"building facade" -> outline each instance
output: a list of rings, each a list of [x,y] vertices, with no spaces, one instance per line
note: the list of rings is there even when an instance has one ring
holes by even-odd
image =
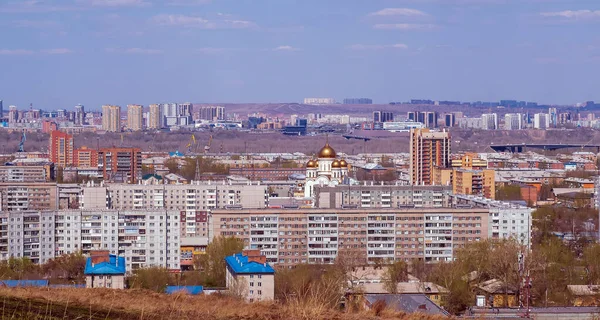
[[[148,121],[147,125],[148,129],[160,129],[162,128],[163,120],[163,115],[161,106],[158,104],[151,104],[149,106]]]
[[[326,105],[335,104],[335,99],[331,98],[304,98],[303,104],[313,105]]]
[[[98,153],[98,170],[102,173],[104,180],[109,181],[134,183],[141,178],[141,170],[142,164],[141,149],[137,148],[103,148]]]
[[[26,182],[0,182],[0,191],[1,195],[0,212],[11,211],[44,210],[54,210],[58,209],[58,189],[56,183]]]
[[[127,128],[132,131],[141,131],[143,128],[143,106],[139,105],[128,105],[127,108]]]
[[[212,215],[212,227],[214,236],[233,236],[243,240],[245,248],[260,250],[267,258],[267,262],[285,266],[291,266],[303,263],[316,264],[331,264],[341,252],[353,252],[363,256],[366,261],[373,263],[397,260],[410,261],[414,259],[428,262],[451,261],[454,256],[454,250],[464,247],[466,244],[488,238],[490,210],[485,208],[458,209],[454,208],[412,208],[400,209],[378,208],[362,209],[276,209],[248,210],[213,210]]]
[[[86,255],[98,250],[107,250],[112,254],[124,257],[128,272],[140,268],[155,266],[180,270],[180,215],[179,211],[157,210],[131,211],[101,210],[67,210],[65,211],[50,211],[0,212],[0,219],[7,227],[5,232],[0,228],[0,254],[3,258],[18,257],[30,257],[34,263],[44,263],[53,258],[61,255],[80,252]]]
[[[91,149],[83,145],[82,147],[74,151],[74,165],[79,168],[98,168],[98,151],[94,149]]]
[[[414,185],[429,185],[433,184],[433,173],[435,167],[448,167],[450,163],[451,143],[449,132],[431,132],[427,129],[411,129],[410,154],[410,165],[411,183]]]
[[[259,250],[244,250],[244,251],[225,258],[226,266],[226,285],[230,293],[244,297],[248,302],[274,300],[274,277],[275,271],[270,265],[266,263],[266,257],[261,254]]]
[[[336,208],[434,208],[448,207],[450,196],[452,190],[450,186],[414,186],[392,185],[341,185],[332,187],[326,186],[315,186],[315,207],[323,209]]]
[[[200,120],[214,121],[225,120],[225,108],[221,106],[200,106],[198,115]]]
[[[58,167],[65,167],[73,165],[73,136],[63,132],[59,131],[53,131],[50,133],[49,152],[49,159]]]
[[[523,119],[522,114],[518,113],[511,113],[513,114],[508,113],[510,114],[505,114],[504,129],[507,130],[520,130],[524,128],[523,123]]]
[[[121,132],[121,122],[120,124],[121,116],[121,107],[112,105],[102,105],[102,129],[109,132]]]

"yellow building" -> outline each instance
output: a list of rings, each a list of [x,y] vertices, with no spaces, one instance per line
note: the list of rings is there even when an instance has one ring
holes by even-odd
[[[453,168],[476,169],[483,169],[487,168],[487,161],[480,158],[477,153],[466,153],[457,158],[453,158],[451,161],[451,165]]]
[[[121,112],[121,106],[106,105],[102,105],[102,129],[109,132],[121,132],[121,126],[120,122]]]
[[[130,130],[135,131],[139,131],[143,129],[143,107],[140,105],[128,105],[127,108],[127,128]]]
[[[491,199],[495,199],[495,170],[487,169],[480,170],[457,168],[434,168],[434,185],[452,185],[454,195],[455,194],[476,195],[485,197]]]

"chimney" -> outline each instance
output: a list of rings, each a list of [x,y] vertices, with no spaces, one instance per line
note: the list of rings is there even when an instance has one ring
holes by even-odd
[[[110,262],[110,254],[108,250],[96,250],[98,251],[93,251],[90,253],[92,265],[93,266],[99,263],[106,262]]]
[[[427,308],[426,304],[421,304],[418,306],[418,310],[427,310]]]

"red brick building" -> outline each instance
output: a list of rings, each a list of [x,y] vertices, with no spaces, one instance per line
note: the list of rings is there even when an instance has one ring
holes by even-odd
[[[98,169],[102,172],[104,180],[108,181],[134,183],[141,178],[142,154],[140,148],[120,148],[114,147],[101,149],[98,153]]]
[[[74,165],[80,168],[98,168],[98,151],[94,149],[90,149],[86,146],[82,146],[82,147],[74,151]]]

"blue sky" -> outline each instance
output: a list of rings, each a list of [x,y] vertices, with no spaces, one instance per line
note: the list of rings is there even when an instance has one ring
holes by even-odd
[[[596,0],[47,0],[0,0],[0,97],[6,106],[14,104],[25,109],[32,102],[36,108],[71,108],[81,102],[88,109],[97,109],[103,104],[145,104],[164,102],[299,102],[305,97],[371,97],[378,103],[423,98],[463,101],[513,99],[563,104],[600,99],[600,1]]]

